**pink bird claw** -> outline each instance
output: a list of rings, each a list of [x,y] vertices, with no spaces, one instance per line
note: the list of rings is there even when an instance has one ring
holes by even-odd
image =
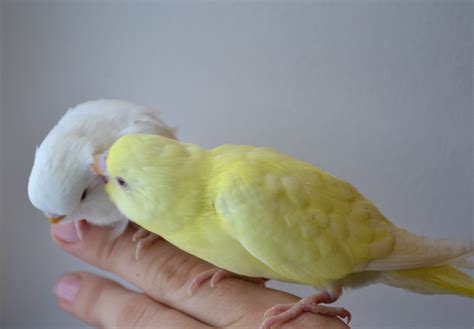
[[[135,258],[137,261],[141,257],[143,249],[144,249],[151,245],[152,243],[160,238],[159,236],[145,230],[145,229],[141,228],[136,231],[132,237],[132,240],[135,244],[136,242]]]
[[[83,241],[84,235],[84,233],[82,227],[83,223],[81,222],[84,220],[75,220],[74,223],[77,235],[80,241]]]
[[[206,281],[210,281],[211,288],[214,288],[218,282],[226,278],[237,278],[252,282],[264,287],[266,281],[269,279],[260,278],[256,278],[241,276],[237,274],[217,268],[214,268],[203,272],[197,275],[192,279],[191,283],[188,288],[188,294],[193,295],[198,288],[203,285]]]
[[[133,234],[132,238],[132,242],[134,242],[134,243],[143,238],[147,236],[149,233],[148,231],[142,228],[140,228]]]
[[[347,319],[348,324],[351,320],[351,313],[343,308],[334,307],[319,305],[321,303],[331,303],[337,300],[340,294],[334,297],[325,292],[321,292],[312,296],[304,298],[297,303],[277,305],[271,308],[265,312],[264,317],[266,318],[259,329],[270,329],[274,326],[286,323],[298,317],[302,314],[306,312]]]
[[[264,313],[264,318],[269,318],[275,316],[284,312],[290,309],[294,304],[278,304],[280,305],[276,305],[269,309]]]

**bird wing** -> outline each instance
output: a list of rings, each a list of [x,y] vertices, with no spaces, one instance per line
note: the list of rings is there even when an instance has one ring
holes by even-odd
[[[323,280],[333,280],[341,278],[350,273],[362,269],[370,260],[386,256],[392,250],[394,242],[390,224],[370,201],[366,200],[353,186],[311,165],[284,155],[270,149],[260,148],[246,151],[243,155],[238,156],[224,149],[216,159],[214,168],[219,173],[216,180],[212,183],[217,192],[214,203],[215,208],[229,234],[239,241],[247,251],[276,272],[282,275],[279,279],[316,285]]]
[[[132,134],[155,134],[174,139],[176,139],[175,130],[169,127],[162,121],[159,118],[156,114],[147,110],[143,110],[140,112],[137,111],[130,125],[120,131],[119,136],[122,136]]]

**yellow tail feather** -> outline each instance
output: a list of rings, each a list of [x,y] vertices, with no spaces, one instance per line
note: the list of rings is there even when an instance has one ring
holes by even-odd
[[[383,272],[383,283],[391,286],[405,289],[424,294],[451,294],[474,298],[474,279],[450,265],[445,265],[436,267],[415,269],[389,271]]]

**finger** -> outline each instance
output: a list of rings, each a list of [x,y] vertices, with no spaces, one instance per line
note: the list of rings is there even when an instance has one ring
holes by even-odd
[[[300,299],[296,297],[282,292],[270,290],[242,280],[234,279],[222,280],[216,288],[211,288],[207,285],[202,285],[193,297],[188,295],[187,289],[193,277],[204,271],[209,270],[212,266],[180,250],[163,240],[157,241],[147,249],[143,256],[139,260],[135,260],[134,255],[135,245],[132,241],[133,229],[127,229],[124,234],[112,242],[108,241],[107,230],[81,222],[81,229],[83,237],[82,242],[74,236],[75,230],[72,225],[52,225],[52,237],[60,247],[89,263],[101,268],[115,273],[131,283],[142,289],[153,298],[213,326],[224,327],[245,318],[251,318],[250,314],[257,314],[260,319],[265,310],[278,303],[291,303]]]
[[[67,251],[89,263],[114,273],[140,288],[153,298],[212,326],[225,327],[235,324],[245,327],[254,327],[256,323],[261,322],[264,311],[277,304],[296,303],[300,298],[286,293],[265,288],[246,281],[232,278],[221,281],[217,288],[211,288],[207,285],[203,285],[192,297],[188,295],[187,290],[191,281],[196,275],[214,267],[209,264],[178,249],[164,240],[159,240],[149,247],[142,257],[137,261],[134,256],[135,245],[132,241],[133,229],[129,228],[120,237],[113,241],[109,241],[107,229],[89,225],[84,221],[80,224],[83,237],[83,241],[78,239],[75,228],[70,225],[52,225],[52,235],[57,244]],[[342,322],[331,319],[336,329]],[[313,314],[312,319],[324,317]]]
[[[114,282],[85,272],[64,274],[55,284],[54,292],[61,307],[83,321],[100,328],[154,328],[158,329],[165,328],[184,328],[205,329],[210,327],[177,311],[162,305],[143,294],[136,293],[128,290]]]

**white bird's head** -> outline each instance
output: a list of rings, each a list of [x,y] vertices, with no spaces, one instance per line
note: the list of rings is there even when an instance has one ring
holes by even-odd
[[[31,203],[40,210],[54,223],[60,222],[64,223],[82,219],[86,219],[90,222],[99,225],[108,225],[126,222],[127,220],[110,201],[104,189],[103,178],[93,173],[90,168],[93,161],[93,155],[103,151],[111,146],[113,142],[123,135],[135,133],[156,134],[171,138],[175,138],[173,130],[166,125],[152,112],[144,107],[118,100],[97,100],[83,103],[68,111],[48,134],[36,151],[33,167],[30,176],[28,186],[28,193]]]
[[[36,151],[34,163],[30,177],[28,188],[30,200],[35,207],[43,212],[52,222],[56,222],[75,212],[78,209],[83,207],[90,200],[90,196],[96,188],[100,188],[101,183],[98,177],[88,170],[88,165],[91,160],[90,152],[93,152],[93,145],[85,144],[85,141],[75,140],[67,141],[63,140],[52,148],[48,146],[38,147]]]

